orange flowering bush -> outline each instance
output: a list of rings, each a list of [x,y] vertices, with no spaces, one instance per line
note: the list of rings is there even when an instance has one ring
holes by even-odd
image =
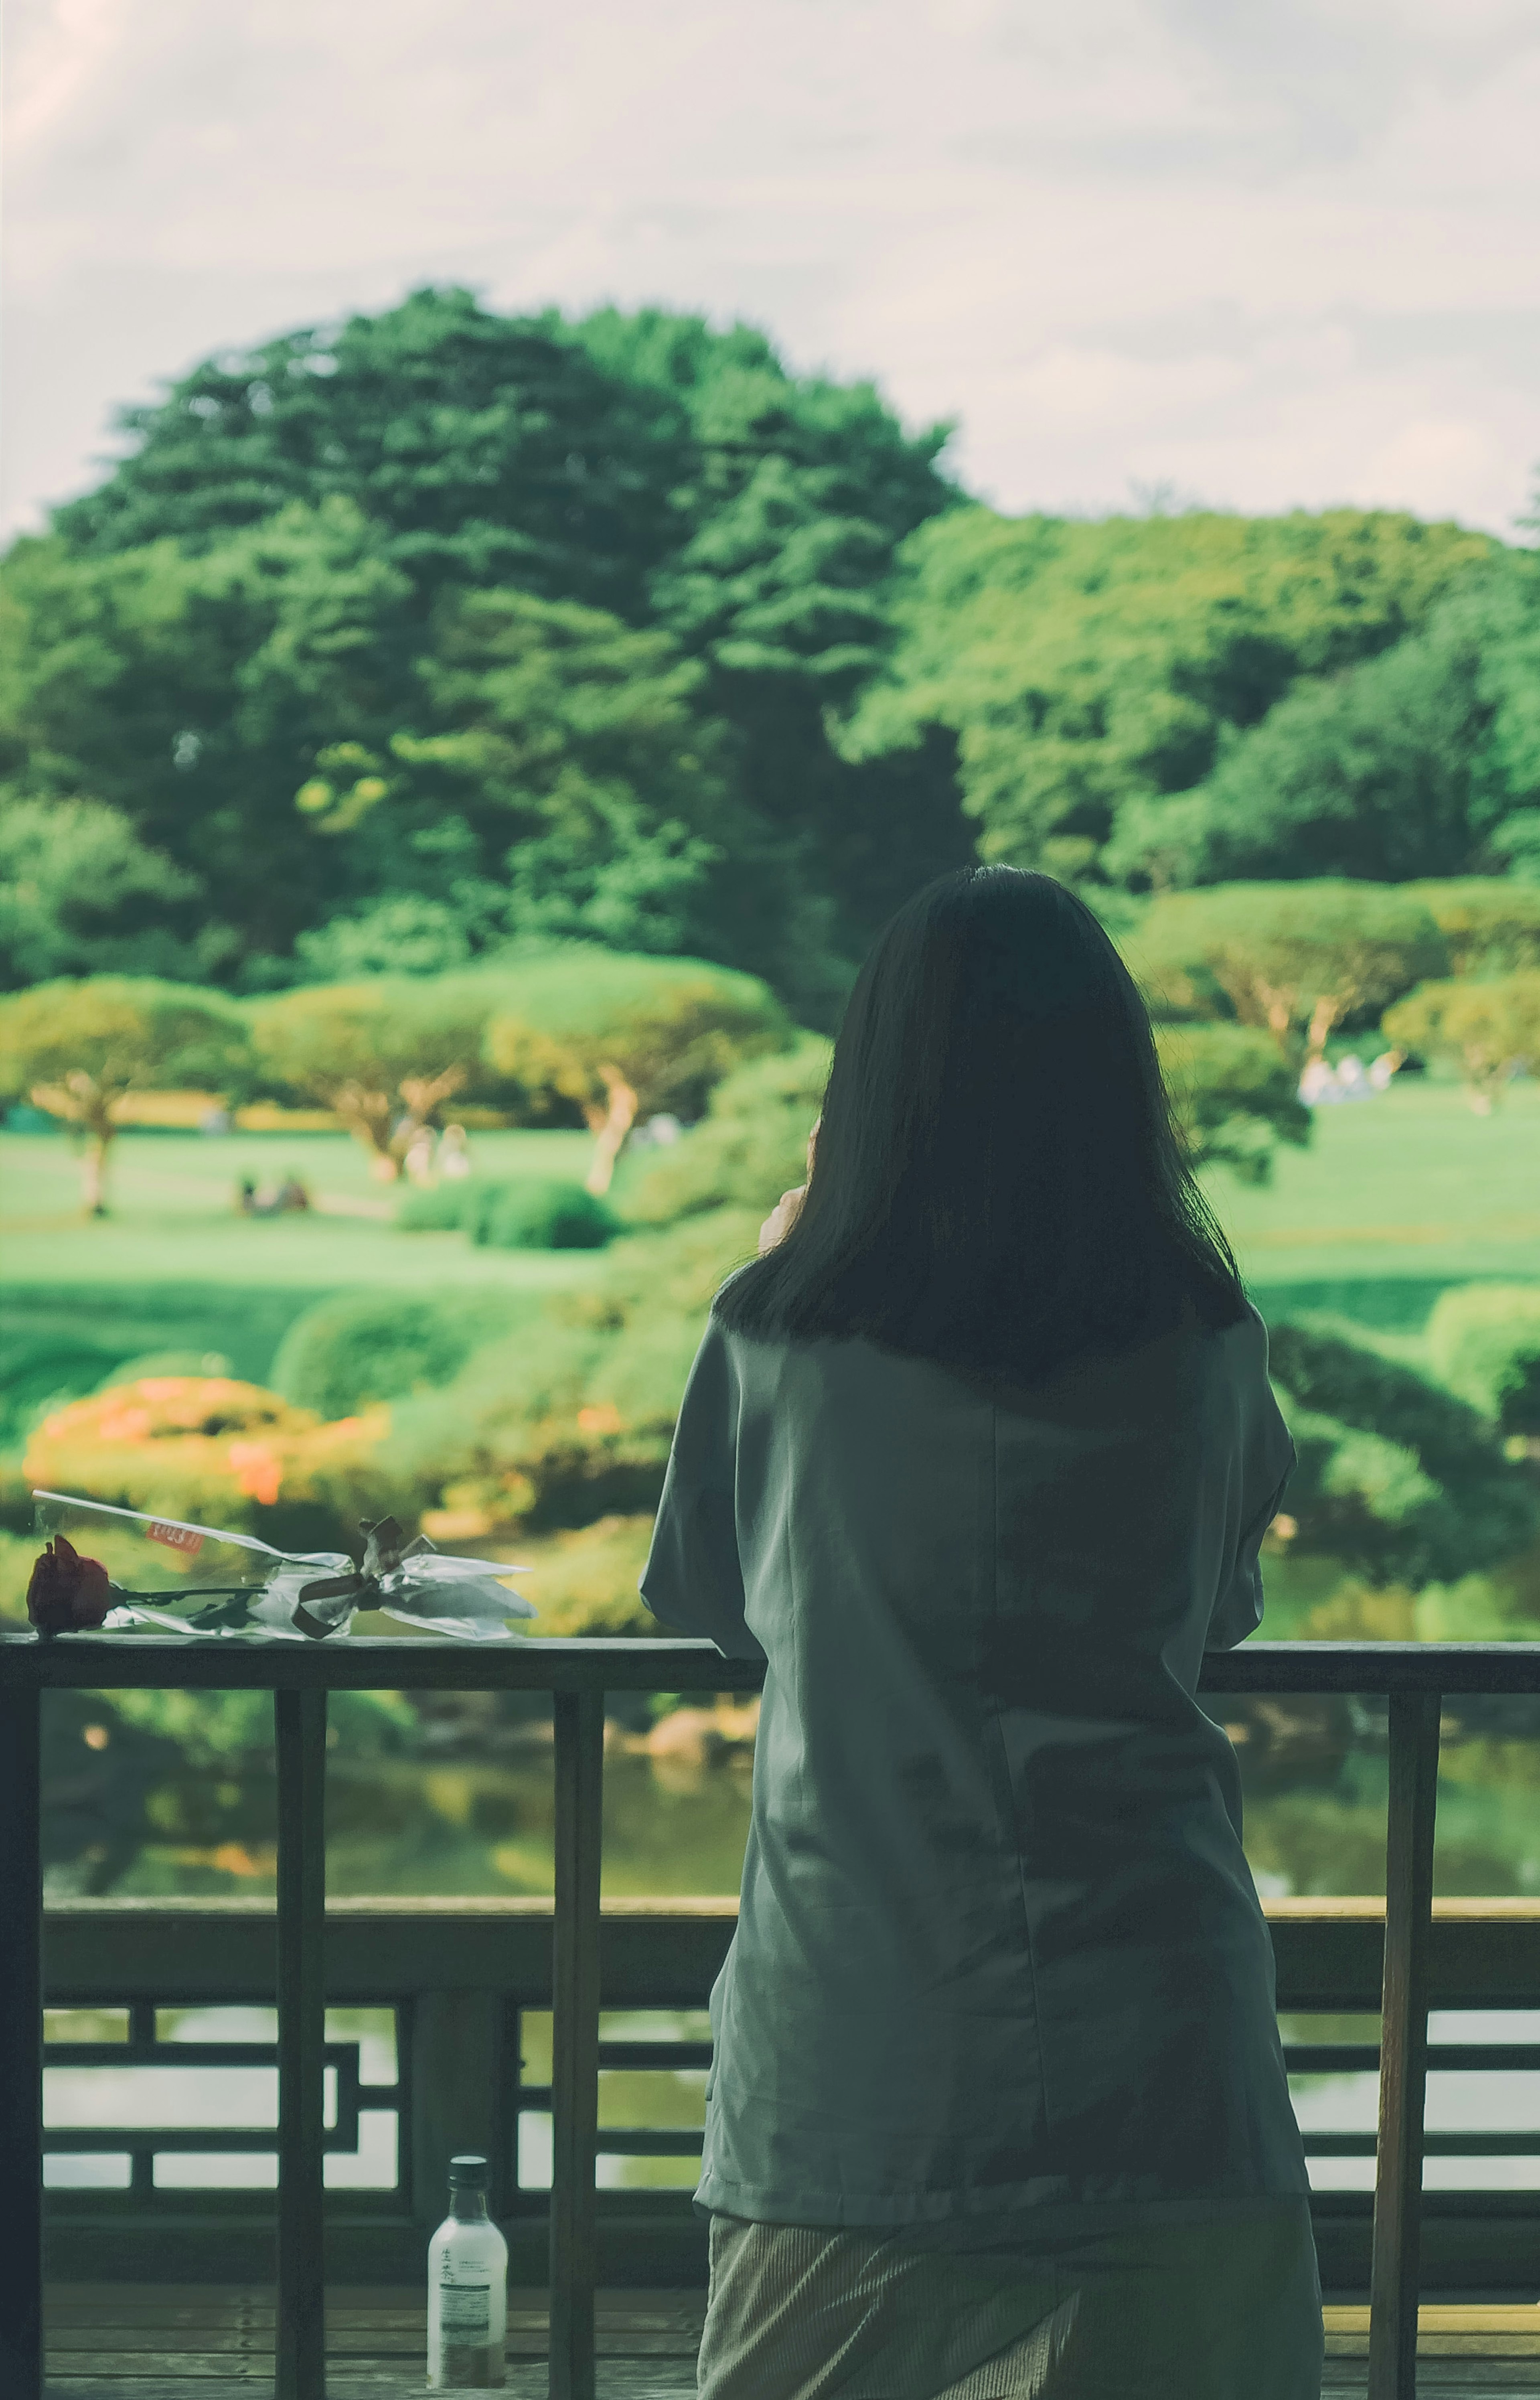
[[[254,1532],[282,1547],[324,1547],[339,1534],[351,1534],[361,1517],[388,1513],[389,1493],[375,1457],[390,1419],[383,1405],[330,1423],[259,1386],[225,1377],[149,1376],[67,1404],[49,1415],[32,1437],[23,1466],[31,1484],[177,1519]]]

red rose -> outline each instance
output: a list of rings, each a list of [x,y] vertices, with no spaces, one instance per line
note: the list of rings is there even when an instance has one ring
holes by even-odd
[[[114,1603],[115,1594],[104,1565],[93,1559],[80,1555],[63,1534],[57,1534],[34,1562],[26,1594],[30,1621],[45,1633],[98,1628]]]

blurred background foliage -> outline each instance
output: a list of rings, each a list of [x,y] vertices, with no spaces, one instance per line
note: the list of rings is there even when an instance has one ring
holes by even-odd
[[[13,1146],[0,1392],[0,1610],[22,1610],[34,1480],[260,1533],[281,1547],[346,1547],[387,1509],[442,1544],[529,1563],[538,1635],[653,1630],[635,1592],[681,1391],[713,1294],[804,1167],[845,995],[873,934],[912,890],[970,859],[1046,869],[1095,908],[1142,984],[1179,1130],[1209,1191],[1299,1193],[1322,1148],[1308,1090],[1351,1050],[1401,1071],[1386,1121],[1445,1091],[1459,1121],[1425,1111],[1430,1229],[1395,1227],[1411,1145],[1393,1143],[1283,1228],[1302,1281],[1261,1291],[1300,1466],[1269,1541],[1269,1631],[1325,1638],[1501,1638],[1540,1632],[1540,1270],[1531,1118],[1514,1082],[1540,1074],[1540,564],[1533,548],[1386,511],[1003,518],[947,473],[946,427],[906,430],[872,386],[792,374],[763,333],[659,310],[502,316],[458,289],[423,289],[388,309],[207,361],[123,420],[124,455],[0,562],[0,1093]],[[260,1750],[266,1729],[213,1697],[87,1698],[142,1800],[171,1750],[192,1775]],[[340,1744],[380,1765],[472,1735],[387,1696],[347,1703]],[[257,1231],[230,1203],[243,1129],[270,1143],[301,1205]],[[1490,1257],[1462,1242],[1488,1181],[1517,1193]],[[1387,1226],[1422,1277],[1356,1264]],[[187,1785],[176,1821],[224,1820]],[[64,1136],[84,1157],[81,1221]]]
[[[0,972],[12,985],[110,969],[255,991],[382,971],[442,974],[535,935],[714,960],[763,976],[800,1022],[827,1032],[869,937],[908,890],[974,854],[1049,869],[1112,908],[1152,890],[1315,875],[1383,882],[1540,871],[1540,585],[1533,552],[1451,525],[1352,509],[1258,519],[1199,510],[1090,521],[997,515],[947,478],[945,427],[907,432],[871,387],[791,374],[762,333],[660,311],[504,317],[457,289],[422,289],[396,307],[203,362],[123,422],[129,448],[99,486],[10,548],[0,577]]]

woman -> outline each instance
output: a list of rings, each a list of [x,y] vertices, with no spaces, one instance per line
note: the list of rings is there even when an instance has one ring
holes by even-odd
[[[1176,1147],[1143,1004],[1092,913],[1048,877],[972,867],[927,886],[884,929],[857,980],[839,1032],[804,1193],[784,1196],[764,1250],[720,1289],[686,1389],[642,1592],[661,1620],[767,1663],[738,1930],[711,2002],[716,2047],[698,2202],[711,2216],[711,2286],[699,2380],[708,2400],[1317,2400],[1323,2338],[1305,2165],[1276,2033],[1272,1946],[1241,1846],[1239,1779],[1232,1745],[1193,1698],[1204,1650],[1239,1643],[1261,1619],[1259,1548],[1294,1460],[1266,1375],[1266,1335]]]

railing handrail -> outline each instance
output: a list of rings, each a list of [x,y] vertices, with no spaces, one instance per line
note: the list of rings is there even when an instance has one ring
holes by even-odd
[[[670,1638],[539,1638],[491,1643],[361,1635],[302,1643],[198,1636],[80,1633],[44,1637],[20,1630],[0,1633],[0,1684],[28,1688],[138,1688],[315,1690],[505,1689],[574,1694],[628,1690],[753,1690],[764,1681],[764,1659],[728,1657],[710,1641]],[[1424,1693],[1540,1693],[1540,1643],[1263,1642],[1253,1639],[1234,1649],[1203,1654],[1199,1692],[1392,1695]]]
[[[553,1695],[556,1774],[550,2388],[552,2400],[593,2400],[594,2140],[595,2136],[604,1694],[620,1690],[752,1691],[764,1681],[764,1661],[728,1658],[710,1642],[664,1638],[468,1643],[413,1637],[257,1643],[207,1636],[0,1633],[0,2361],[7,2393],[29,2400],[43,2393],[40,1701],[46,1688],[272,1689],[279,1767],[277,1920],[279,2084],[278,2400],[322,2400],[325,2391],[321,2191],[324,1896],[322,1873],[326,1694],[332,1690],[505,1689]],[[1357,1694],[1388,1699],[1390,1789],[1382,2015],[1382,2063],[1371,2282],[1370,2400],[1413,2400],[1439,1698],[1450,1693],[1540,1693],[1540,1643],[1257,1643],[1203,1655],[1198,1689],[1205,1693]]]

